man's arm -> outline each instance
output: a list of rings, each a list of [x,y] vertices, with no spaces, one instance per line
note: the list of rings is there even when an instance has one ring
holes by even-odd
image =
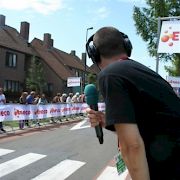
[[[120,148],[122,155],[124,161],[127,166],[127,167],[132,178],[132,180],[150,180],[149,173],[148,164],[147,162],[145,150],[144,143],[139,132],[138,128],[136,124],[130,124],[123,123],[119,124],[115,124],[115,126],[116,132],[120,142]]]

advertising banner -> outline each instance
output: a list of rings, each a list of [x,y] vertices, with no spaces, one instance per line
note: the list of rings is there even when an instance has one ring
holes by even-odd
[[[67,82],[67,87],[73,87],[80,86],[81,82],[81,77],[68,77]]]
[[[54,117],[66,116],[75,114],[84,113],[85,113],[85,111],[88,106],[86,103],[69,103],[67,104],[57,104],[37,105],[28,105],[14,104],[10,104],[0,105],[0,122],[5,121],[23,120],[40,119]],[[98,107],[100,111],[104,111],[105,109],[105,104],[103,103],[98,103]]]
[[[158,53],[180,53],[180,20],[175,20],[171,21],[163,21],[162,23],[160,37],[158,47]]]
[[[167,80],[170,85],[174,88],[180,88],[180,77],[167,76]]]

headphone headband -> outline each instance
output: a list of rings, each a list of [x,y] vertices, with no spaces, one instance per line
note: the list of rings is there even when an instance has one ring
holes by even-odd
[[[98,50],[94,44],[90,45],[91,42],[93,42],[94,33],[88,40],[86,44],[86,49],[88,56],[88,57],[92,59],[93,63],[98,64],[100,61],[100,55]],[[124,48],[129,58],[131,56],[132,48],[133,48],[131,43],[127,35],[121,32],[120,32],[123,38],[123,42]]]

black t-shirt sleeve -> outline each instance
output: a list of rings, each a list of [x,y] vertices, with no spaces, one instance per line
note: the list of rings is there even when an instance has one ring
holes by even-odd
[[[106,128],[114,131],[114,124],[123,123],[136,123],[135,119],[135,115],[134,108],[132,102],[130,98],[128,89],[123,79],[118,76],[112,75],[103,75],[99,80],[99,87],[102,94],[104,98],[106,106]]]

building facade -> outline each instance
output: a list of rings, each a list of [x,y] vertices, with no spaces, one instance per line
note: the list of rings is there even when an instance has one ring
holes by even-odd
[[[48,95],[48,96],[53,97],[57,93],[66,93],[71,92],[76,90],[68,87],[67,89],[67,77],[83,77],[85,68],[82,60],[76,56],[75,51],[71,51],[71,53],[67,53],[60,50],[54,47],[53,44],[54,40],[51,38],[51,34],[47,33],[44,34],[44,39],[42,40],[35,38],[30,43],[29,40],[30,24],[27,22],[21,22],[20,29],[19,31],[5,24],[5,16],[0,14],[0,69],[0,87],[3,87],[8,101],[13,101],[18,99],[22,91],[26,90],[30,91],[30,89],[27,89],[25,81],[27,76],[28,69],[30,66],[31,62],[34,57],[39,60],[42,64],[44,72],[44,77],[47,85],[44,90]],[[95,73],[88,66],[87,69],[87,73]],[[80,91],[80,86],[78,90]]]

